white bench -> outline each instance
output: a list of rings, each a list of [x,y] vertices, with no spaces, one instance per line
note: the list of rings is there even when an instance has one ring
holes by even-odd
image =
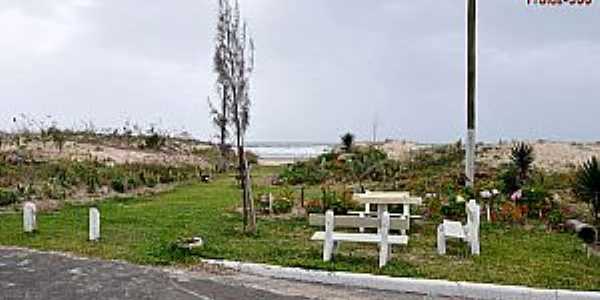
[[[320,231],[313,234],[311,240],[323,241],[323,261],[330,261],[336,249],[340,242],[379,243],[379,266],[382,267],[389,261],[391,254],[391,245],[406,245],[408,242],[408,236],[404,235],[389,235],[390,229],[399,230],[406,230],[408,227],[408,221],[403,215],[401,218],[391,219],[388,212],[384,212],[381,220],[369,217],[343,216],[334,216],[333,210],[328,210],[325,215],[313,214],[309,215],[309,224],[313,226],[325,226],[325,231]],[[356,233],[334,232],[334,227],[351,228],[377,228],[380,233]]]
[[[446,253],[446,238],[455,238],[460,239],[466,242],[470,245],[472,255],[479,255],[480,253],[479,233],[480,219],[480,207],[474,200],[470,200],[466,205],[467,220],[467,224],[463,226],[461,222],[447,220],[443,220],[443,223],[438,226],[437,231],[437,246],[438,254],[443,255]]]

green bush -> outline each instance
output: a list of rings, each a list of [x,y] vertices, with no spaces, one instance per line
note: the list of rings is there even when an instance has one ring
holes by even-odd
[[[504,193],[509,195],[521,188],[521,184],[519,178],[519,171],[515,166],[511,165],[504,165],[499,172],[496,179],[500,182],[500,190]]]
[[[589,204],[594,221],[598,224],[600,224],[600,165],[596,157],[592,157],[592,158],[580,166],[577,171],[575,180],[573,185],[573,189],[578,199]]]
[[[443,216],[447,218],[454,219],[462,219],[466,216],[465,205],[467,200],[462,196],[456,195],[452,195],[448,199],[447,203],[442,205],[440,211]]]
[[[287,168],[283,171],[279,177],[286,183],[294,185],[301,184],[319,184],[323,182],[328,176],[328,172],[312,161],[305,162],[299,162],[292,165]]]
[[[322,187],[321,206],[325,212],[330,209],[334,211],[334,214],[347,214],[348,211],[356,209],[359,206],[357,202],[353,200],[352,196],[352,192],[347,190],[336,190],[329,187]]]
[[[273,212],[277,214],[289,213],[291,210],[293,206],[293,201],[292,199],[284,198],[278,198],[280,197],[273,199]]]
[[[19,199],[18,194],[17,192],[11,190],[1,189],[0,190],[0,206],[4,206],[16,203]]]
[[[124,193],[125,191],[125,186],[122,178],[114,178],[111,182],[111,188],[115,191],[119,193]]]

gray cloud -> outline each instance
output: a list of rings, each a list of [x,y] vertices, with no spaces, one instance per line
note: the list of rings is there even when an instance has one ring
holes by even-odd
[[[404,138],[425,141],[448,141],[462,137],[465,125],[464,64],[464,1],[263,0],[242,0],[242,7],[257,43],[257,67],[253,82],[253,122],[249,137],[254,140],[302,140],[333,141],[344,131],[354,131],[363,139],[369,138],[372,120],[377,116],[380,124],[379,137]],[[158,122],[169,128],[185,128],[200,138],[208,138],[215,132],[208,120],[207,96],[212,94],[214,78],[211,65],[215,14],[215,2],[184,0],[174,2],[130,0],[63,0],[45,1],[21,0],[0,4],[0,96],[4,108],[0,113],[0,127],[11,128],[10,117],[22,112],[40,116],[51,114],[65,126],[81,120],[93,120],[99,127],[116,126],[129,119],[145,124]],[[507,1],[479,1],[479,125],[481,139],[512,138],[599,139],[600,123],[595,121],[600,108],[600,5],[596,3],[589,7],[536,8],[527,6],[525,0]]]

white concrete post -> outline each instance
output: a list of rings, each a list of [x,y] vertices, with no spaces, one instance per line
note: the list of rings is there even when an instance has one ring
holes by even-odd
[[[379,268],[384,267],[387,263],[390,257],[390,251],[388,239],[389,232],[390,226],[390,219],[388,211],[384,211],[381,220],[380,242],[379,257]]]
[[[359,212],[358,215],[360,218],[364,218],[365,216],[365,212]],[[359,231],[360,233],[364,233],[365,232],[365,228],[363,227],[359,227]]]
[[[444,231],[444,224],[442,223],[443,224],[439,224],[437,228],[437,251],[439,255],[445,255],[446,253],[446,243]]]
[[[465,165],[466,187],[473,187],[474,185],[475,166],[476,146],[476,142],[475,129],[469,129],[467,133],[467,138],[465,147],[466,149],[466,154],[465,156],[466,160]]]
[[[273,214],[273,198],[272,193],[269,193],[268,196],[268,208],[269,214]]]
[[[326,262],[330,261],[332,257],[334,247],[333,232],[335,224],[334,223],[334,214],[332,210],[328,210],[325,215],[325,236],[323,254],[323,260]]]
[[[25,202],[24,206],[23,207],[23,228],[24,232],[28,233],[32,233],[33,232],[37,229],[36,214],[37,208],[36,210],[36,205],[32,202]]]
[[[100,239],[100,214],[98,209],[93,207],[89,209],[89,240],[92,241],[96,241]]]

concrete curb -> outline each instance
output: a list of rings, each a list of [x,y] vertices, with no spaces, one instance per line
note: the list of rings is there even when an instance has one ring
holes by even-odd
[[[459,297],[463,299],[507,299],[516,300],[520,299],[535,300],[600,300],[600,292],[582,292],[566,290],[558,290],[540,289],[517,286],[511,286],[441,280],[406,278],[400,278],[367,274],[343,272],[332,272],[288,267],[284,267],[262,264],[210,259],[203,259],[204,263],[232,269],[244,273],[280,279],[296,280],[305,282],[349,286],[363,288],[419,294],[440,297]]]

